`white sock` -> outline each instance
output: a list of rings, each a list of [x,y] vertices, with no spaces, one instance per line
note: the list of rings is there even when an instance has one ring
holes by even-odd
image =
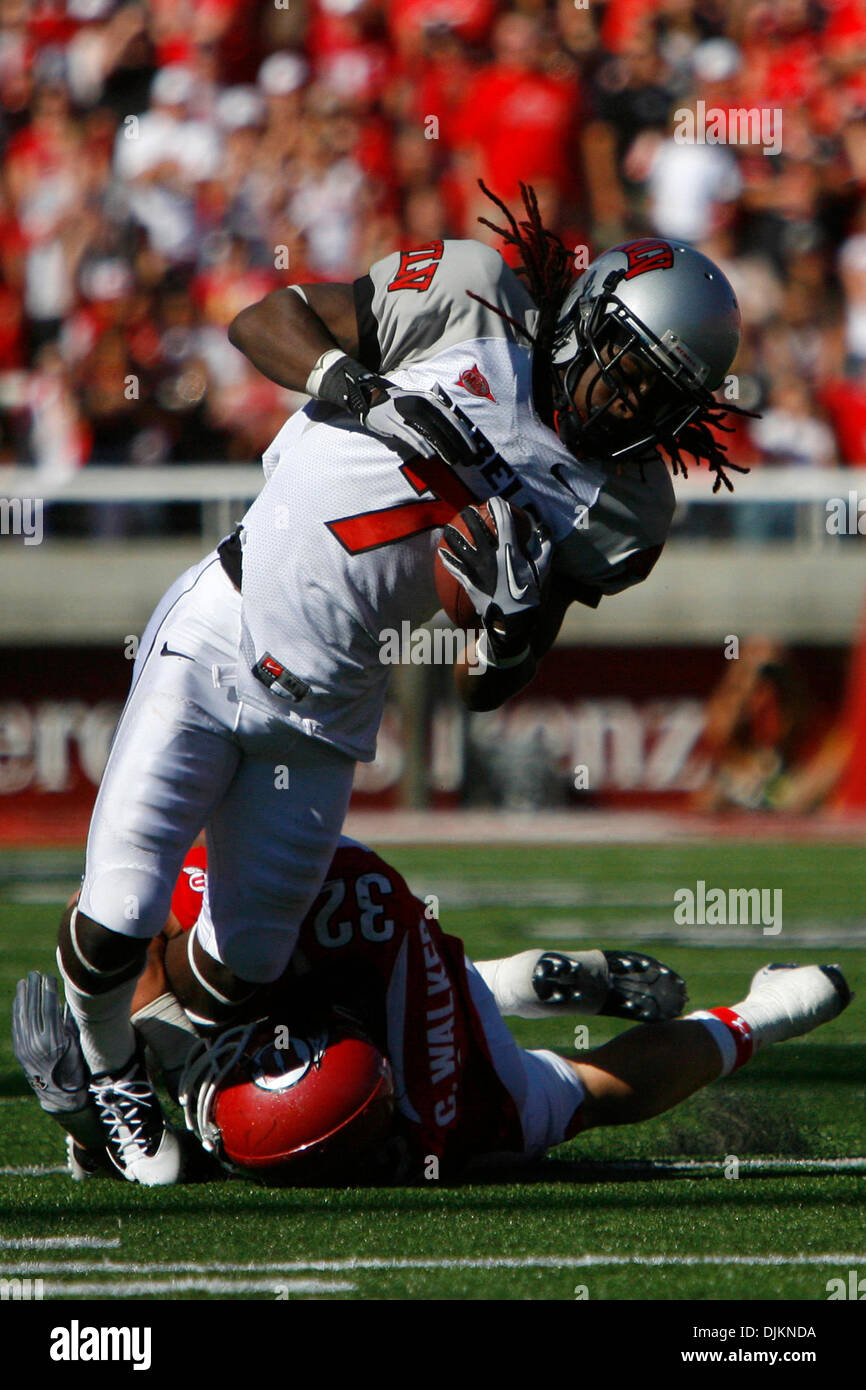
[[[138,1011],[132,1020],[136,1030],[152,1049],[164,1069],[170,1072],[182,1068],[192,1045],[198,1040],[199,1034],[175,996],[171,992],[166,992]]]
[[[722,1075],[726,1075],[741,1065],[760,1049],[804,1034],[836,1016],[845,1007],[838,992],[819,966],[773,969],[766,967],[755,976],[746,998],[730,1007],[695,1013],[688,1018],[703,1022],[717,1042],[722,1058]]]
[[[545,1006],[538,998],[533,987],[532,978],[536,965],[544,952],[534,949],[504,958],[487,961],[474,961],[476,968],[493,994],[500,1014],[530,1018],[539,1018],[562,1014],[562,1009]]]
[[[99,995],[85,994],[68,979],[60,966],[67,1003],[78,1025],[83,1054],[92,1073],[117,1072],[127,1063],[135,1050],[136,1040],[130,1020],[130,1007],[137,983],[136,978],[126,981]]]
[[[745,1000],[730,1007],[699,1012],[689,1015],[689,1019],[703,1022],[713,1036],[722,1055],[723,1065],[721,1075],[726,1076],[741,1066],[759,1050],[775,1042],[783,1041],[794,1035],[790,1016],[781,1014],[777,1001],[750,996]]]

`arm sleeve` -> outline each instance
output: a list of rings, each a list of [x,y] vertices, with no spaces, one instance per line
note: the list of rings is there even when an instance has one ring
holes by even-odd
[[[374,264],[368,274],[353,283],[362,362],[370,369],[383,372],[426,359],[449,347],[465,341],[489,338],[514,340],[522,336],[504,317],[470,297],[468,290],[489,301],[532,332],[538,312],[528,292],[497,251],[474,240],[432,242],[412,250],[395,252]]]

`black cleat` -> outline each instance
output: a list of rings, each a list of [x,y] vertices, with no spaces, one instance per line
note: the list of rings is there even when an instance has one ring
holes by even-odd
[[[102,1074],[93,1077],[90,1087],[91,1098],[100,1116],[108,1155],[115,1167],[127,1180],[147,1185],[167,1185],[178,1181],[181,1173],[181,1151],[177,1136],[166,1124],[159,1101],[149,1079],[142,1059],[137,1053],[119,1075]]]
[[[562,1005],[563,1009],[594,1015],[606,1015],[644,1023],[671,1020],[681,1013],[687,998],[685,983],[679,975],[653,958],[636,952],[614,951],[597,951],[569,954],[549,950],[540,957],[533,974],[533,988],[540,1002],[548,1006]]]

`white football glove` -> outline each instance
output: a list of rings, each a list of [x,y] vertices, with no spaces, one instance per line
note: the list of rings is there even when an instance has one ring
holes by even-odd
[[[525,548],[518,539],[516,520],[511,508],[502,498],[494,496],[487,502],[496,529],[494,534],[471,505],[460,514],[474,540],[474,547],[453,525],[445,525],[443,536],[450,549],[440,548],[438,552],[444,566],[462,586],[483,623],[487,637],[487,661],[496,666],[516,665],[528,656],[531,629],[534,623],[552,556],[552,545],[545,526],[535,523]]]

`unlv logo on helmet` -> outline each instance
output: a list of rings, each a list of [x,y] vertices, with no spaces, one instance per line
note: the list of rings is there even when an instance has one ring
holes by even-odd
[[[261,1090],[278,1091],[298,1085],[313,1065],[317,1065],[324,1052],[327,1038],[315,1037],[310,1039],[298,1038],[291,1041],[288,1048],[282,1049],[273,1041],[264,1045],[252,1057],[249,1070],[252,1083]]]
[[[181,871],[187,875],[189,888],[191,891],[203,894],[205,890],[207,881],[206,873],[204,868],[194,865],[189,866],[185,865]]]
[[[643,239],[614,248],[625,254],[628,260],[628,268],[624,278],[628,280],[651,270],[672,268],[674,263],[673,251],[668,243],[660,240]]]

